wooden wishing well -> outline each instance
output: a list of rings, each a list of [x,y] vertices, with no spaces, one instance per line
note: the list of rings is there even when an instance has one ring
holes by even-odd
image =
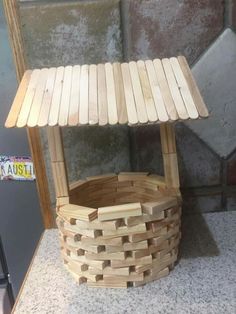
[[[179,187],[179,178],[174,127],[174,122],[189,119],[207,118],[208,113],[185,58],[181,56],[177,58],[151,60],[125,63],[110,63],[95,65],[81,65],[30,70],[26,71],[18,90],[6,122],[6,127],[47,127],[52,170],[57,199],[56,208],[62,258],[66,267],[79,283],[86,282],[90,287],[115,287],[119,288],[142,285],[150,281],[166,276],[173,267],[177,259],[179,242],[181,237],[180,227],[181,221],[181,197]],[[121,124],[136,125],[155,124],[160,124],[160,130],[164,170],[164,177],[155,174],[143,173],[130,173],[108,174],[92,177],[69,184],[67,176],[62,139],[60,129],[68,126],[79,127],[83,125],[97,125],[101,126]]]

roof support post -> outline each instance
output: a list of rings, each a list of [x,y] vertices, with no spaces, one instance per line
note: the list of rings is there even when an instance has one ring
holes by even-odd
[[[162,150],[164,169],[165,181],[168,187],[176,189],[179,189],[180,184],[179,181],[178,160],[177,159],[176,145],[175,136],[174,125],[170,123],[165,123],[160,125],[160,134],[161,138]]]
[[[53,175],[54,185],[56,193],[57,202],[57,206],[61,206],[69,203],[69,187],[66,167],[65,162],[63,146],[62,137],[60,127],[55,126],[53,127],[47,127],[47,132],[49,149],[51,162],[52,171]]]

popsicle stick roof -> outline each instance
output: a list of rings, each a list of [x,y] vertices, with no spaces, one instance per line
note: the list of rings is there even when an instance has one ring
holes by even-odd
[[[34,127],[53,126],[106,125],[125,124],[134,125],[138,124],[159,123],[191,119],[204,118],[208,116],[208,111],[203,101],[185,58],[181,56],[176,58],[141,61],[125,63],[109,63],[94,65],[79,65],[54,68],[45,68],[26,71],[18,89],[17,93],[5,124],[6,127]]]

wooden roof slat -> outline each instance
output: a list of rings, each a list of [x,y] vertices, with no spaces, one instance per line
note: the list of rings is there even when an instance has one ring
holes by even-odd
[[[154,66],[152,61],[148,60],[145,63],[148,75],[151,88],[154,101],[158,117],[161,122],[165,122],[169,120],[169,118],[167,110],[164,102],[164,98],[161,92]]]
[[[38,121],[38,126],[43,127],[41,126],[46,126],[48,123],[48,121],[50,109],[52,98],[54,87],[55,80],[56,74],[56,68],[50,68],[48,71],[47,80],[43,97],[40,111]]]
[[[40,74],[36,88],[35,93],[31,107],[27,123],[28,128],[29,127],[33,127],[37,125],[38,118],[40,111],[43,98],[45,89],[46,82],[47,80],[48,70],[49,69],[45,68],[40,71]]]
[[[175,121],[179,119],[178,115],[172,96],[170,90],[165,74],[163,67],[163,66],[160,59],[154,59],[153,62],[154,67],[157,78],[158,83],[160,87],[161,92],[165,105],[168,115],[170,120]]]
[[[187,82],[189,90],[194,100],[194,103],[201,117],[208,117],[209,114],[206,106],[205,105],[203,100],[196,83],[194,79],[191,71],[188,65],[186,58],[183,56],[179,56],[178,59],[179,64]]]
[[[117,108],[118,120],[120,124],[124,124],[128,122],[127,110],[125,100],[124,88],[123,83],[121,68],[121,64],[117,62],[113,64],[113,70],[115,86],[115,90],[117,102]]]
[[[138,119],[137,114],[135,103],[132,86],[129,67],[128,63],[122,63],[121,66],[123,80],[124,88],[126,103],[128,118],[129,123],[132,124],[136,124],[138,123]]]
[[[68,124],[71,126],[75,126],[79,124],[79,116],[78,114],[79,110],[80,90],[80,75],[81,69],[80,65],[74,65],[72,71],[72,75],[71,94],[69,107],[69,111]]]
[[[169,59],[165,58],[166,59],[162,59],[162,63],[166,77],[170,90],[171,94],[175,104],[176,110],[178,114],[179,117],[184,120],[187,119],[188,119],[188,114],[184,103],[177,84]]]
[[[108,118],[109,124],[113,125],[118,123],[118,118],[116,100],[115,87],[113,71],[113,67],[112,67],[111,63],[106,63],[105,66],[106,80],[107,94],[108,114]]]
[[[83,65],[81,66],[80,85],[80,96],[79,115],[79,124],[88,124],[88,107],[89,87],[88,82],[89,84],[88,69],[89,69],[88,65]]]
[[[190,118],[193,119],[197,119],[199,116],[198,112],[196,108],[192,97],[190,92],[185,78],[182,72],[177,58],[170,58],[170,63],[176,79],[181,94],[187,111]]]
[[[72,66],[66,66],[64,70],[64,75],[62,91],[60,104],[59,117],[59,125],[61,126],[63,126],[67,125],[69,109],[70,99],[71,90],[72,70]]]
[[[97,124],[101,126],[107,125],[124,124],[134,125],[148,123],[162,123],[180,120],[195,119],[208,116],[208,112],[186,61],[184,57],[165,59],[158,59],[125,63],[114,63],[69,66],[29,71],[26,72],[19,87],[7,119],[5,123],[6,127],[64,126],[93,125]]]
[[[104,64],[100,64],[97,66],[98,76],[98,107],[99,121],[99,125],[103,126],[108,124],[108,114],[107,95],[105,68],[105,66]]]
[[[51,106],[49,115],[48,124],[50,126],[54,126],[58,124],[59,111],[60,107],[60,103],[62,90],[63,84],[64,71],[64,67],[60,66],[62,67],[58,67],[56,71],[56,75],[54,87],[54,91],[53,92]]]
[[[28,117],[30,112],[31,107],[35,93],[37,85],[38,80],[40,76],[41,71],[39,70],[33,70],[29,84],[23,102],[17,121],[17,127],[22,127],[26,126]]]
[[[141,82],[141,86],[143,94],[144,100],[146,107],[147,114],[149,121],[154,122],[158,120],[158,118],[156,110],[155,105],[152,94],[151,88],[148,77],[146,67],[144,61],[140,60],[137,63],[138,70],[139,76]]]
[[[148,121],[147,113],[142,90],[140,81],[137,67],[137,63],[133,61],[132,60],[129,64],[131,79],[133,87],[133,92],[136,105],[136,107],[138,118],[140,123],[147,123]]]
[[[25,97],[26,92],[29,84],[32,72],[33,71],[29,70],[25,72],[21,82],[19,86],[18,91],[14,99],[13,103],[6,121],[5,124],[6,127],[10,128],[15,126],[21,109],[22,107],[23,101]]]
[[[97,79],[97,66],[95,65],[90,65],[89,68],[89,124],[93,125],[98,123],[98,98],[97,100],[98,89],[97,84],[98,86]]]

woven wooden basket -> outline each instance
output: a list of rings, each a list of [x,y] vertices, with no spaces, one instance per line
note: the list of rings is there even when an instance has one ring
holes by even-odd
[[[78,182],[70,187],[70,193],[69,204],[57,203],[57,222],[60,234],[61,253],[66,267],[79,283],[87,282],[88,286],[119,288],[142,285],[148,282],[166,276],[173,267],[177,257],[180,238],[180,219],[181,213],[180,198],[175,190],[166,187],[163,177],[141,173],[120,173],[119,175],[111,174],[87,178],[87,180]]]

